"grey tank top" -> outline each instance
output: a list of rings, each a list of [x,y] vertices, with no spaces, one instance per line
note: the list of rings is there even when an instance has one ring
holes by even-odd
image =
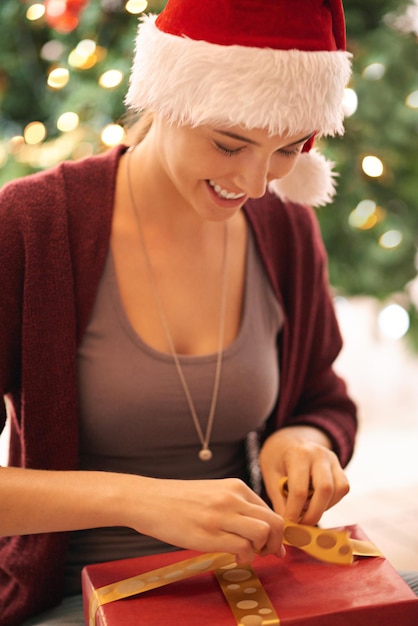
[[[283,315],[258,256],[252,236],[249,231],[246,258],[246,275],[241,324],[237,337],[224,351],[220,386],[210,445],[213,455],[211,462],[202,462],[198,457],[200,444],[172,356],[154,349],[141,339],[128,320],[120,297],[112,255],[108,255],[91,318],[78,352],[80,442],[80,468],[131,473],[159,478],[198,479],[237,477],[247,480],[248,476],[245,442],[248,433],[261,427],[277,402],[279,386],[277,335],[283,325]],[[80,570],[86,564],[170,550],[170,546],[126,528],[105,528],[71,532],[66,571],[66,594],[78,593]],[[213,386],[217,354],[199,356],[179,356],[202,429],[205,434]]]

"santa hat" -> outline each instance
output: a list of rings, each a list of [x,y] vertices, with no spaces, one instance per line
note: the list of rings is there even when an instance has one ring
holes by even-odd
[[[341,0],[169,0],[159,16],[144,16],[139,24],[134,60],[126,102],[128,106],[138,111],[150,109],[177,124],[240,125],[246,128],[267,128],[271,134],[294,134],[312,131],[318,136],[343,134],[343,94],[351,73],[350,54],[345,51],[345,23]],[[333,164],[312,148],[313,140],[309,140],[297,160],[295,167],[289,175],[270,184],[271,189],[282,198],[318,206],[331,201],[335,191]]]

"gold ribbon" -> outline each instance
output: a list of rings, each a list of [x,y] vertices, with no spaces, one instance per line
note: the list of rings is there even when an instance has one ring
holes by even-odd
[[[375,545],[370,542],[351,539],[348,531],[332,529],[328,530],[301,524],[298,524],[285,520],[284,525],[284,532],[283,543],[289,545],[302,549],[313,557],[323,561],[338,564],[352,564],[354,556],[382,556],[382,554]],[[279,489],[282,495],[287,498],[289,494],[288,476],[283,476],[279,482]],[[313,485],[310,482],[307,499],[305,504],[304,511],[308,508],[309,503],[314,493]]]
[[[280,621],[256,574],[250,565],[244,566],[237,566],[234,555],[225,553],[208,553],[104,586],[93,591],[89,603],[89,626],[95,626],[97,609],[102,605],[154,589],[180,580],[184,580],[198,574],[214,571],[239,626],[255,623],[253,609],[257,609],[258,625],[263,626],[279,625]],[[337,564],[351,565],[354,556],[382,556],[381,552],[370,542],[351,539],[348,530],[324,529],[285,521],[283,543],[300,549],[320,560]],[[242,593],[241,586],[237,582],[240,577],[246,581],[245,597],[237,596],[237,592]],[[253,596],[249,598],[248,589],[252,590]]]
[[[235,563],[235,555],[224,553],[207,553],[196,557],[159,568],[143,574],[125,579],[93,590],[89,603],[89,626],[95,626],[95,619],[96,613],[99,607],[105,604],[136,595],[178,581],[186,579],[198,574],[212,571],[223,566]]]
[[[319,560],[335,564],[350,564],[354,561],[354,556],[382,556],[382,554],[375,545],[368,541],[355,540],[350,538],[350,533],[346,530],[330,529],[323,529],[306,525],[285,521],[284,528],[283,543],[300,549]]]
[[[215,570],[215,575],[234,616],[238,626],[254,625],[261,626],[280,626],[280,620],[274,608],[257,575],[251,565],[238,566],[236,564]]]

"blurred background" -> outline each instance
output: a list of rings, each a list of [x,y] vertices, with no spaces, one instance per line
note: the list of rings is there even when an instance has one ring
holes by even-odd
[[[344,102],[346,134],[344,138],[322,139],[320,149],[335,163],[338,176],[338,196],[333,204],[317,211],[329,258],[329,272],[345,346],[337,364],[359,406],[360,430],[357,449],[347,471],[353,488],[344,501],[324,516],[324,524],[360,523],[397,567],[418,570],[418,260],[418,5],[416,0],[346,0],[347,46],[354,57],[353,75]],[[124,98],[128,79],[138,18],[144,11],[157,13],[165,6],[165,1],[146,0],[0,0],[0,186],[13,179],[52,166],[65,159],[79,159],[123,141]],[[0,440],[0,454],[4,459],[6,434]]]

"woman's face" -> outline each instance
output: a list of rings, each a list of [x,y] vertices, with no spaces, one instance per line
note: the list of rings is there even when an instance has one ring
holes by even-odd
[[[200,126],[196,127],[171,125],[161,118],[155,118],[153,131],[159,164],[171,190],[180,202],[192,207],[202,218],[214,221],[227,219],[237,212],[248,198],[257,198],[263,196],[270,181],[287,175],[292,169],[305,143],[313,133],[301,132],[295,135],[277,136],[269,136],[267,130],[261,129],[246,130],[239,126],[229,127]]]

